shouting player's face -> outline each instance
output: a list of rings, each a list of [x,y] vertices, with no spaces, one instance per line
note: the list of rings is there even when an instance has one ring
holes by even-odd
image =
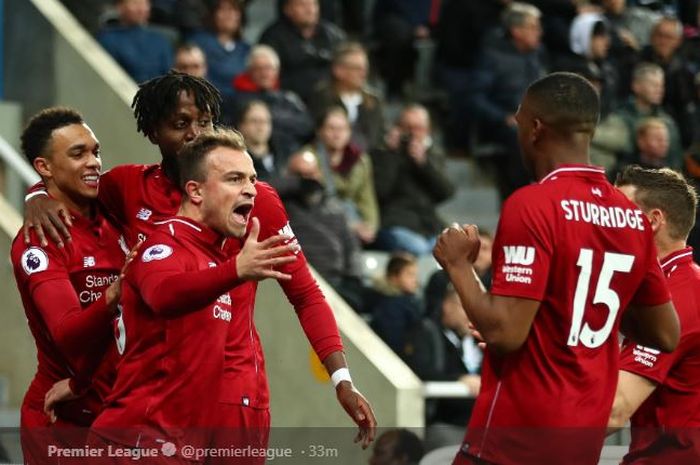
[[[191,141],[200,133],[213,130],[213,124],[211,112],[205,111],[201,111],[197,106],[193,95],[185,91],[181,91],[178,97],[178,101],[175,109],[170,116],[159,123],[150,139],[155,144],[159,146],[163,158],[170,158],[175,157],[181,148],[187,143]]]
[[[205,161],[206,176],[204,182],[200,183],[199,190],[201,201],[202,222],[214,230],[226,236],[242,237],[245,233],[257,191],[255,187],[256,176],[251,157],[244,152],[224,147],[218,147],[209,153]]]
[[[51,195],[67,203],[72,210],[81,211],[89,202],[97,197],[101,164],[99,143],[91,129],[86,124],[72,124],[57,129],[53,131],[44,156],[36,158],[34,164],[41,176],[46,180],[49,191]]]

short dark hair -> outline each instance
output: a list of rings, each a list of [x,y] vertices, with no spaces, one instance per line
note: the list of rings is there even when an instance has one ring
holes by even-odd
[[[236,115],[236,126],[240,126],[251,110],[253,108],[257,106],[261,106],[265,108],[271,114],[270,108],[267,103],[263,100],[257,99],[253,99],[245,103],[239,110]]]
[[[172,70],[166,74],[147,81],[140,85],[131,105],[134,111],[138,131],[149,137],[153,134],[158,124],[168,118],[176,108],[180,92],[184,91],[193,96],[197,107],[200,111],[211,113],[214,124],[218,122],[220,115],[221,96],[218,90],[205,79]]]
[[[332,114],[339,113],[343,115],[349,121],[349,117],[346,109],[341,105],[336,105],[334,104],[324,109],[318,116],[315,121],[315,127],[317,131],[325,124],[327,120]]]
[[[396,445],[394,451],[394,457],[400,457],[405,455],[408,459],[408,463],[413,464],[418,464],[424,454],[424,448],[421,440],[416,434],[404,428],[397,429],[398,435]]]
[[[204,170],[205,162],[208,154],[218,147],[224,147],[239,151],[246,152],[246,147],[243,136],[236,130],[225,128],[221,128],[216,130],[204,132],[196,136],[194,140],[184,146],[177,156],[177,184],[181,191],[185,193],[185,186],[188,181],[192,180],[198,182],[202,182],[206,180],[206,174]]]
[[[334,50],[332,60],[332,65],[336,65],[342,62],[346,56],[351,54],[358,53],[363,53],[366,57],[367,52],[364,46],[360,42],[352,41],[341,42]]]
[[[220,8],[222,3],[227,3],[239,12],[240,16],[240,22],[238,30],[235,32],[234,37],[237,40],[241,39],[243,31],[247,21],[246,9],[242,0],[210,0],[208,5],[212,31],[214,28],[214,18],[216,11]]]
[[[389,260],[386,267],[386,276],[389,277],[396,276],[402,272],[407,266],[411,265],[415,265],[417,261],[416,257],[408,253],[399,252],[392,255]]]
[[[578,74],[567,72],[554,72],[536,81],[529,86],[526,95],[538,117],[546,124],[563,132],[572,133],[580,132],[593,133],[598,122],[600,111],[600,104],[598,92],[590,82]]]
[[[83,124],[84,120],[81,114],[77,111],[71,108],[65,107],[53,107],[42,110],[31,118],[21,134],[21,149],[27,159],[31,164],[38,157],[42,155],[47,148],[52,136],[53,131],[60,128],[74,124]]]
[[[668,221],[670,237],[675,240],[686,240],[695,222],[696,211],[698,202],[698,196],[695,188],[686,180],[682,174],[668,168],[654,169],[646,169],[636,165],[632,165],[625,168],[617,177],[616,186],[632,186],[636,188],[635,201],[642,210],[658,209],[664,212]]]

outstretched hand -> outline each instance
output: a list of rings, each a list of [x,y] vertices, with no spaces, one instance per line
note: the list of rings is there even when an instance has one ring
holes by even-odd
[[[53,242],[57,244],[60,249],[64,246],[64,241],[71,241],[71,235],[69,229],[72,225],[69,211],[66,205],[45,195],[37,195],[28,200],[25,205],[25,212],[23,230],[25,244],[29,244],[30,240],[30,232],[33,228],[42,247],[46,247],[48,244],[46,237],[46,232]]]
[[[295,254],[300,249],[296,242],[287,244],[277,245],[291,238],[287,235],[281,234],[270,237],[261,242],[258,241],[260,226],[258,218],[253,217],[251,229],[243,247],[238,254],[236,260],[237,273],[240,279],[257,281],[269,278],[281,280],[291,280],[291,275],[276,271],[273,267],[293,262],[297,259]]]
[[[359,427],[358,432],[354,440],[355,443],[360,443],[363,449],[366,449],[375,438],[377,423],[372,409],[369,403],[365,398],[354,386],[350,381],[341,381],[336,388],[336,392],[338,400],[344,409],[353,420]]]

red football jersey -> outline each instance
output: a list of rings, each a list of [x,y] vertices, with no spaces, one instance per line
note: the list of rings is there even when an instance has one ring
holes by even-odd
[[[30,245],[25,245],[21,231],[16,236],[12,245],[11,255],[16,281],[23,303],[29,326],[36,343],[38,363],[37,372],[29,387],[24,399],[22,409],[24,413],[38,412],[33,421],[22,415],[22,426],[48,426],[48,418],[43,412],[45,394],[57,381],[67,378],[92,377],[88,391],[80,399],[59,404],[56,410],[59,422],[83,426],[89,425],[97,414],[113,382],[117,357],[112,332],[113,313],[105,308],[104,290],[117,279],[126,255],[119,245],[119,232],[98,212],[92,220],[73,213],[72,239],[61,250],[51,241],[43,248],[33,233]],[[35,424],[43,418],[44,424]]]
[[[629,453],[622,463],[629,464],[700,464],[700,266],[693,262],[692,248],[688,247],[664,258],[661,262],[680,322],[681,336],[679,346],[671,353],[667,354],[626,341],[622,349],[620,369],[645,377],[658,384],[656,389],[631,418],[632,436]]]
[[[584,165],[562,165],[536,184],[518,190],[504,203],[494,243],[492,294],[536,300],[540,305],[526,342],[518,351],[500,358],[487,349],[482,370],[482,383],[457,463],[464,453],[501,465],[546,464],[587,465],[597,464],[615,392],[619,362],[617,336],[621,314],[630,302],[642,305],[658,305],[669,301],[670,297],[657,259],[651,228],[641,211],[608,182],[603,169]]]
[[[122,296],[123,315],[121,320],[118,346],[122,356],[114,387],[101,414],[94,422],[94,431],[110,440],[129,446],[148,447],[161,439],[192,445],[203,439],[191,436],[202,433],[196,429],[210,426],[217,401],[221,375],[223,371],[223,349],[232,315],[231,297],[228,291],[236,280],[235,263],[225,251],[225,237],[187,218],[175,217],[163,222],[146,240],[127,273]],[[223,274],[224,281],[207,278],[213,273]]]
[[[99,200],[123,227],[130,244],[148,235],[155,227],[155,223],[172,217],[178,211],[181,201],[181,193],[173,183],[165,176],[160,165],[123,165],[112,169],[102,175],[100,183]],[[265,370],[263,350],[254,323],[255,294],[257,289],[257,282],[245,282],[231,290],[234,314],[226,347],[225,373],[223,379],[222,402],[261,408],[269,407],[269,391]],[[334,351],[342,349],[342,344],[332,312],[308,268],[303,252],[298,252],[296,262],[279,267],[279,270],[292,275],[292,280],[279,281],[287,297],[294,307],[301,324],[314,349],[321,360]],[[284,207],[276,191],[266,183],[258,182],[256,186],[257,194],[251,216],[259,219],[261,228],[259,236],[260,241],[283,232],[294,236]],[[231,239],[228,243],[229,254],[233,255],[240,249],[241,241]],[[225,417],[220,422],[225,426],[236,426],[228,423]]]

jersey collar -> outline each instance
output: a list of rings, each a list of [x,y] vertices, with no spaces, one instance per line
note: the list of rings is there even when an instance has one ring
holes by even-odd
[[[560,164],[557,168],[541,179],[539,183],[542,184],[548,181],[556,179],[560,177],[577,176],[583,176],[587,177],[592,176],[600,176],[605,177],[605,169],[602,167],[584,164]]]
[[[200,223],[190,218],[180,216],[176,216],[166,220],[153,223],[160,226],[165,226],[172,235],[183,234],[193,238],[208,247],[217,250],[222,251],[228,239],[219,233]]]
[[[660,262],[663,271],[666,273],[670,270],[675,266],[681,264],[691,262],[693,261],[693,248],[689,246],[685,248],[675,251],[663,258]]]

